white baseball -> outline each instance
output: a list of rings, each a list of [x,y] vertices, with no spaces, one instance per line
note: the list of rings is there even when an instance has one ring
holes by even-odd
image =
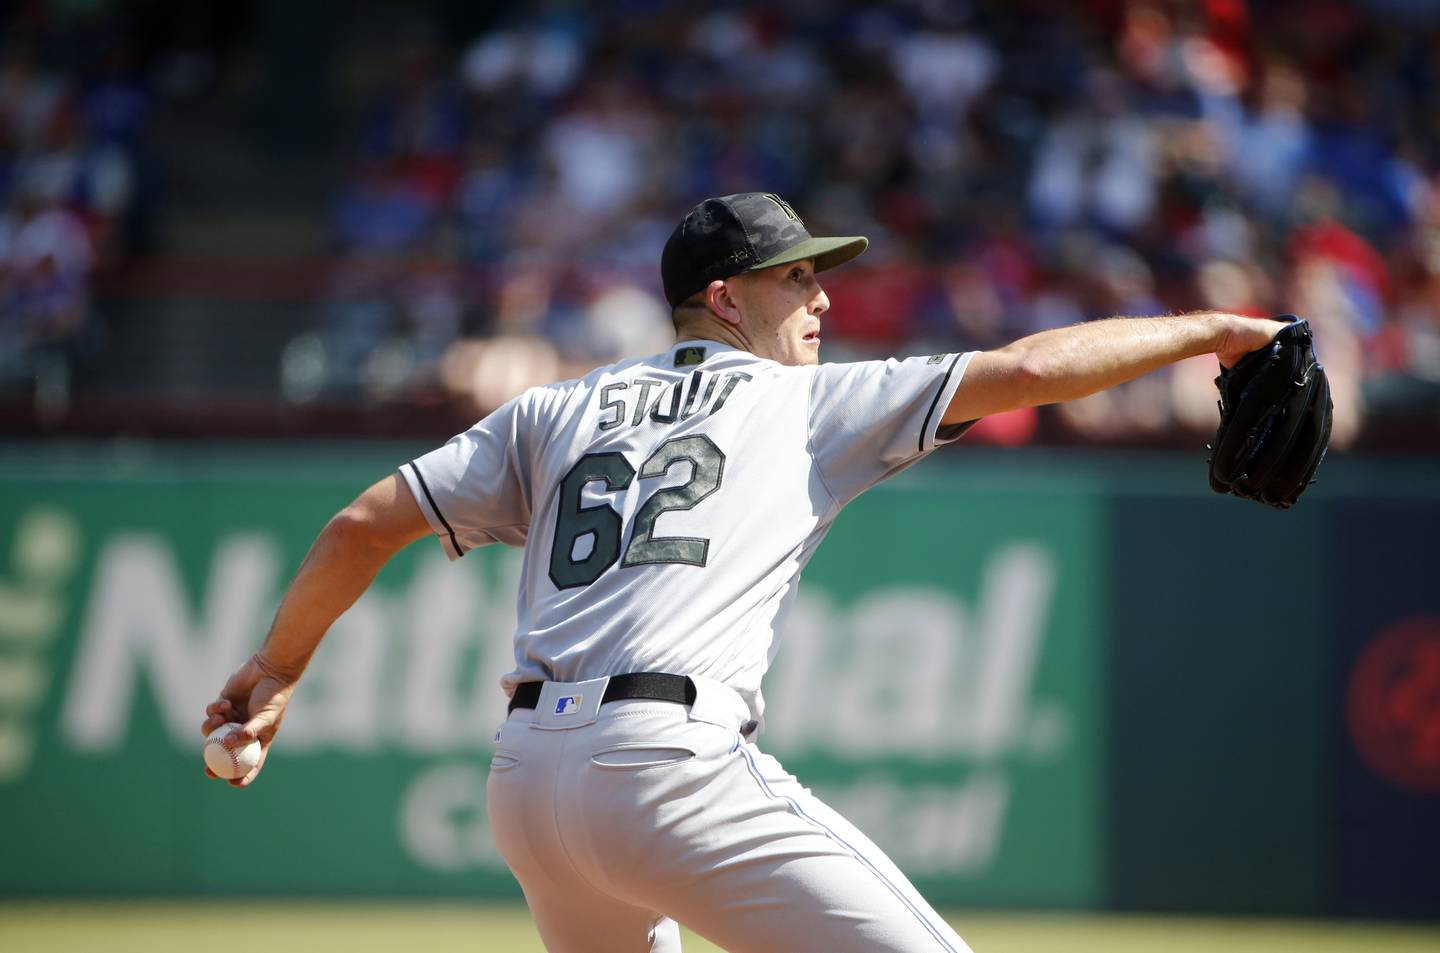
[[[232,732],[237,732],[243,727],[240,723],[230,722],[219,727],[208,735],[204,748],[204,759],[208,768],[219,777],[225,779],[237,779],[245,776],[259,763],[262,747],[258,740],[233,746],[227,741]]]

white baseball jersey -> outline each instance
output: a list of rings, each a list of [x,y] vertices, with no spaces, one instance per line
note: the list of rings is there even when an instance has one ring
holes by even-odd
[[[966,368],[970,353],[818,366],[787,366],[713,341],[686,341],[657,356],[601,367],[584,378],[529,389],[441,447],[402,467],[400,471],[450,559],[494,541],[526,547],[517,613],[516,668],[501,681],[508,694],[518,682],[550,679],[571,682],[641,670],[706,676],[736,689],[758,721],[763,713],[760,684],[801,572],[843,506],[863,491],[911,465],[962,430],[939,425]]]

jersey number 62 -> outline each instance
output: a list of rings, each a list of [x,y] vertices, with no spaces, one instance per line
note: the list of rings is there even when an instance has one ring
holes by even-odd
[[[619,513],[609,504],[582,506],[584,487],[593,482],[603,482],[610,493],[627,489],[638,473],[622,453],[612,451],[587,454],[572,467],[560,483],[556,526],[548,575],[559,590],[590,585],[619,559],[623,525]],[[710,540],[704,538],[655,536],[654,523],[663,512],[690,509],[720,488],[726,457],[706,435],[698,434],[665,440],[644,462],[638,472],[639,479],[662,478],[676,462],[689,461],[692,466],[691,476],[684,484],[655,492],[636,513],[630,541],[621,562],[622,567],[661,563],[678,563],[705,567]],[[577,542],[586,535],[593,535],[593,545],[587,555],[578,560],[573,557]]]

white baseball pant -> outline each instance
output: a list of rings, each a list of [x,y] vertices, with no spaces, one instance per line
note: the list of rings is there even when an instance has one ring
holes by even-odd
[[[488,784],[488,808],[496,842],[524,892],[543,942],[552,953],[676,953],[681,949],[677,920],[731,953],[971,953],[964,941],[942,920],[881,850],[738,732],[748,715],[738,695],[718,682],[693,677],[698,692],[693,706],[645,700],[600,702],[607,680],[545,684],[535,710],[516,709],[500,729]]]

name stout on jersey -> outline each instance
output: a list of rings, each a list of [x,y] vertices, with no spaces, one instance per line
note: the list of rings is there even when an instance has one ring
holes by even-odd
[[[705,372],[698,369],[667,387],[664,381],[642,378],[631,381],[620,381],[603,386],[598,391],[602,416],[598,428],[604,432],[623,425],[638,426],[648,419],[654,423],[669,424],[688,419],[702,412],[713,414],[721,410],[738,384],[754,379],[745,372]],[[652,400],[652,394],[657,387],[662,389]]]

